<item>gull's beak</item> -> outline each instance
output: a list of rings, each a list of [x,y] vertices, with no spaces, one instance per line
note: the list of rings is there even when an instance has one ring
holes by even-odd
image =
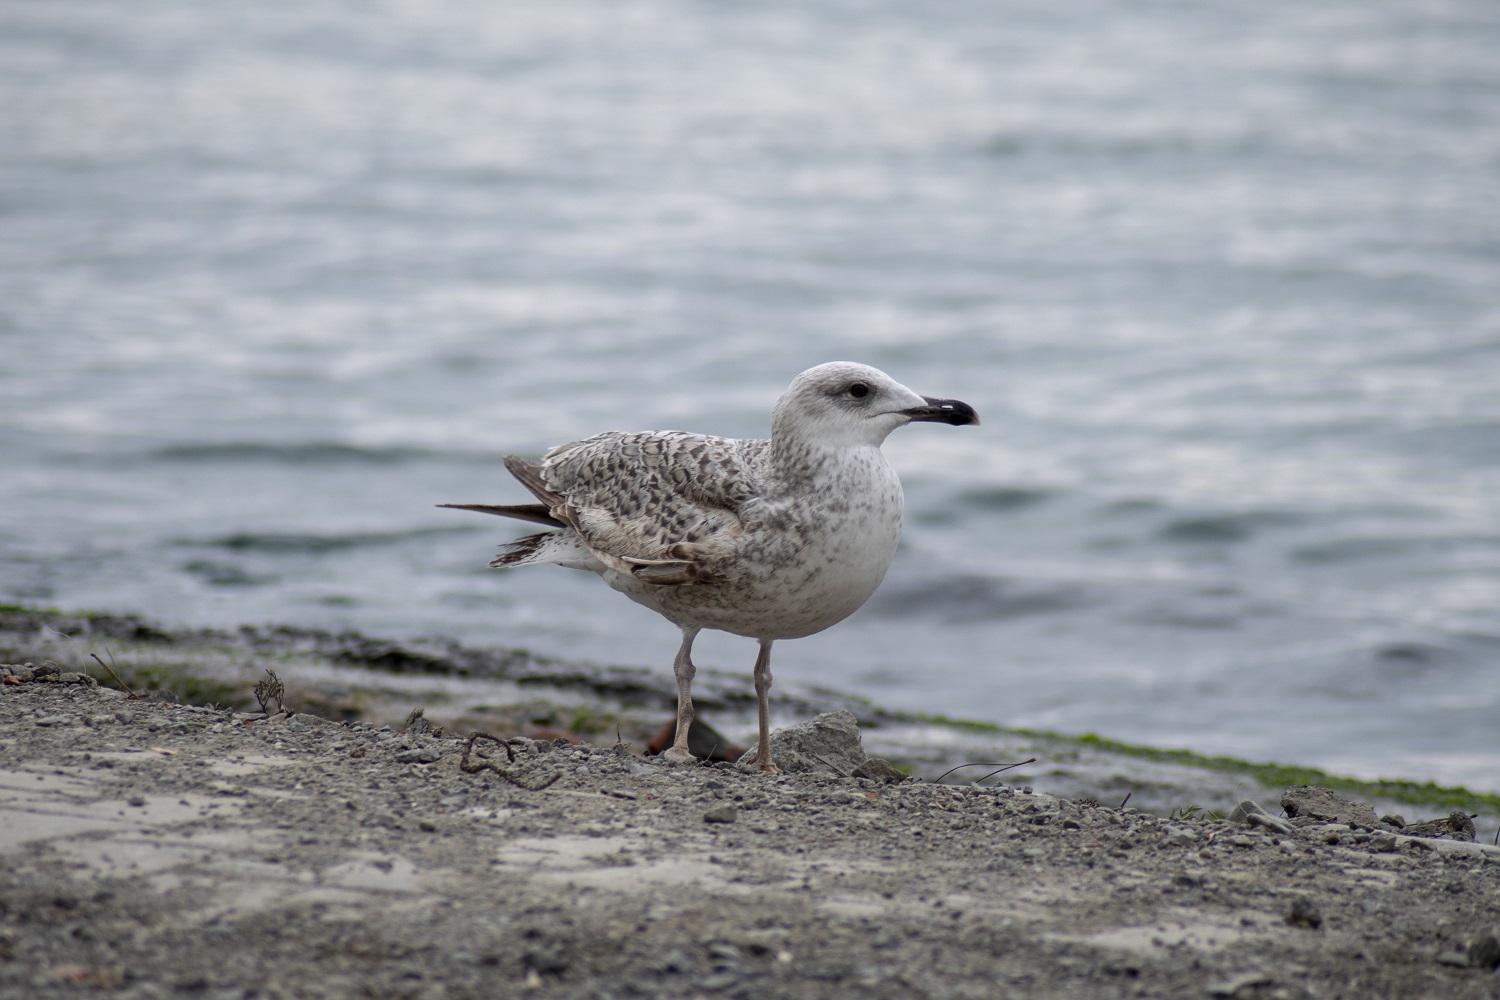
[[[957,400],[941,399],[923,396],[926,405],[902,410],[912,421],[941,422],[956,426],[965,425],[980,425],[980,420],[974,408],[968,404]]]

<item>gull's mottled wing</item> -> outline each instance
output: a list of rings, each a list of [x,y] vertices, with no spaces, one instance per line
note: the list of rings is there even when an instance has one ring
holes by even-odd
[[[544,457],[539,470],[540,482],[526,482],[541,499],[558,498],[563,502],[552,507],[552,515],[575,529],[588,547],[606,561],[644,581],[666,585],[707,581],[717,576],[717,569],[733,556],[743,528],[739,512],[744,503],[762,493],[762,460],[768,442],[739,440],[673,431],[657,432],[609,432],[555,448]]]

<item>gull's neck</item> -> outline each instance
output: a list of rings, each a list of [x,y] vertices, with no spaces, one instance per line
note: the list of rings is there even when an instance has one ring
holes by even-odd
[[[863,442],[810,440],[804,435],[772,433],[769,452],[771,474],[782,490],[817,488],[851,466],[882,466],[885,461],[878,443]]]

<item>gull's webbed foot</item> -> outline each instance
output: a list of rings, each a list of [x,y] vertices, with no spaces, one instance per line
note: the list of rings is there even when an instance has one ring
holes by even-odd
[[[674,745],[663,751],[659,757],[671,764],[697,763],[697,758],[684,747]]]

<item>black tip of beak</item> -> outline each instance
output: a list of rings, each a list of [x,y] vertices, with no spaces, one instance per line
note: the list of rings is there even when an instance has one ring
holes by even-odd
[[[927,405],[902,411],[914,421],[941,422],[956,426],[980,424],[979,416],[971,405],[957,400],[941,399],[923,396]]]

